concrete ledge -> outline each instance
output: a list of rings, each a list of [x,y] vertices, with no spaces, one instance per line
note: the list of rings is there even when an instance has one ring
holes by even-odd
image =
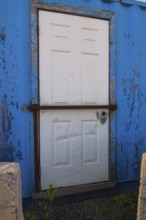
[[[146,154],[145,152],[142,156],[141,168],[140,179],[139,194],[138,203],[137,216],[137,220],[146,220]]]
[[[0,220],[23,220],[22,205],[21,182],[21,179],[20,168],[19,164],[15,163],[0,163]]]

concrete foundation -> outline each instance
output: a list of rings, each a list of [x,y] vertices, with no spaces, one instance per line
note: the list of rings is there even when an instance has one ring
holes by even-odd
[[[23,220],[22,203],[21,184],[21,177],[20,168],[19,164],[15,163],[0,163],[0,220]]]
[[[137,220],[146,220],[146,153],[144,153],[142,157],[141,167],[140,180],[139,194],[138,203],[137,218]]]

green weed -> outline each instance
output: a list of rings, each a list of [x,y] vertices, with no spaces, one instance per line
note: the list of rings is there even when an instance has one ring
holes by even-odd
[[[94,220],[109,220],[107,219],[116,220],[124,220],[122,219],[130,220],[134,220],[136,219],[137,203],[137,192],[135,193],[131,192],[133,193],[124,193],[120,194],[110,197],[101,199],[100,203],[98,200],[92,201],[92,208],[94,215]]]
[[[122,219],[131,220],[135,220],[136,218],[137,204],[138,197],[138,193],[137,191],[129,193],[123,193],[113,196],[108,196],[101,198],[94,199],[85,201],[80,201],[68,204],[63,204],[61,200],[59,204],[54,204],[54,200],[58,193],[58,190],[52,185],[50,185],[47,192],[45,199],[41,200],[40,201],[36,203],[36,207],[28,212],[25,213],[25,220],[110,220],[124,220]]]
[[[57,187],[56,189],[52,184],[50,184],[48,190],[47,189],[47,194],[45,198],[46,199],[41,200],[37,203],[37,207],[35,211],[37,213],[35,213],[32,211],[26,212],[24,216],[25,220],[36,220],[40,219],[47,220],[54,220],[55,218],[54,219],[54,214],[52,206],[54,200],[58,193]]]
[[[113,200],[114,207],[113,212],[113,220],[124,220],[122,219],[130,220],[135,219],[137,206],[137,196],[133,194],[129,193],[130,194],[120,194],[115,196]],[[130,212],[130,217],[129,215]]]
[[[27,220],[37,220],[37,217],[35,213],[31,211],[26,211],[28,212],[24,213],[24,219]]]

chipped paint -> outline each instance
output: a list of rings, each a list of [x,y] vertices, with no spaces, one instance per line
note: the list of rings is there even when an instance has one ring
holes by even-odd
[[[110,91],[113,92],[115,91],[115,74],[112,74],[110,81]]]
[[[28,109],[28,105],[24,104],[21,106],[21,108],[22,112],[26,112]]]
[[[6,38],[5,27],[2,28],[1,26],[0,31],[0,42],[3,43],[5,42]]]
[[[22,160],[22,153],[19,148],[19,150],[17,150],[13,143],[12,139],[11,141],[11,137],[13,134],[12,127],[12,123],[13,119],[12,115],[9,111],[8,113],[7,101],[5,98],[0,104],[0,162],[12,162],[16,160],[17,157],[20,160]]]
[[[127,107],[128,107],[130,111],[129,112],[129,117],[132,117],[133,111],[134,113],[135,107],[137,110],[137,117],[138,117],[140,113],[140,109],[145,103],[144,99],[144,95],[141,91],[140,81],[141,81],[140,77],[140,73],[137,66],[134,66],[133,73],[133,77],[130,77],[122,79],[123,90],[124,96],[127,101]]]
[[[8,113],[7,104],[6,100],[3,100],[0,104],[0,161],[6,162],[7,161],[13,162],[14,160],[14,147],[12,142],[8,140],[11,134],[11,115],[12,114]]]

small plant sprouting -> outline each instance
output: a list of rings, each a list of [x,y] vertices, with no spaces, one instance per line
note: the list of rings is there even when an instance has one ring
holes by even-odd
[[[54,219],[54,214],[52,205],[54,200],[58,193],[58,192],[57,188],[52,185],[54,184],[50,184],[48,190],[47,189],[47,194],[44,200],[40,201],[39,204],[40,209],[42,210],[40,214],[42,218],[42,219],[47,220],[54,220],[55,218]]]
[[[47,193],[46,197],[38,202],[37,203],[37,207],[40,208],[36,210],[36,213],[35,213],[32,211],[26,212],[25,215],[25,220],[36,220],[40,219],[47,220],[53,220],[55,219],[53,210],[53,206],[52,205],[55,198],[58,194],[58,191],[56,187],[55,187],[51,184],[50,183],[48,190],[47,189]]]
[[[24,215],[24,219],[27,220],[37,220],[37,217],[35,213],[30,211],[27,211]]]
[[[35,202],[36,206],[37,207],[33,206],[35,207],[29,211],[25,213],[25,220],[60,220],[76,220],[74,219],[81,220],[105,220],[109,219],[116,220],[122,220],[124,219],[129,220],[133,220],[136,218],[137,204],[137,191],[133,192],[121,193],[117,195],[111,195],[101,198],[93,199],[89,202],[90,201],[80,201],[82,202],[77,201],[70,204],[65,204],[59,203],[57,206],[54,202],[55,197],[58,195],[58,190],[51,184],[48,189],[45,198]]]
[[[52,185],[54,184],[50,184],[48,189],[47,192],[46,200],[47,198],[50,202],[50,204],[52,204],[55,198],[58,194],[58,189],[57,188]]]

